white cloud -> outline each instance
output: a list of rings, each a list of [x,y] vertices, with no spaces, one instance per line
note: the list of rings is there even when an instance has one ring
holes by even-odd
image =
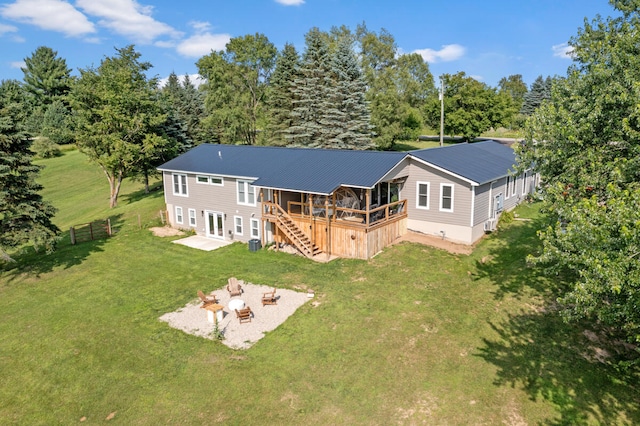
[[[11,32],[17,32],[17,27],[9,25],[1,24],[0,25],[0,35]]]
[[[412,53],[417,53],[422,56],[425,61],[430,63],[441,62],[447,62],[457,60],[465,54],[466,50],[463,46],[456,44],[451,44],[447,45],[443,45],[440,50],[426,49],[418,49],[413,51]]]
[[[194,35],[180,42],[177,47],[177,51],[182,55],[188,57],[193,57],[197,58],[209,54],[212,50],[217,51],[224,50],[226,45],[230,40],[230,34],[212,34],[206,31],[206,33]]]
[[[296,6],[304,4],[305,1],[303,0],[274,0],[278,3],[287,6]]]
[[[192,21],[188,24],[198,33],[202,33],[210,31],[212,27],[210,23],[209,22],[199,21]]]
[[[19,69],[24,68],[26,67],[26,63],[23,61],[14,61],[16,62],[11,62],[10,65],[11,68]]]
[[[558,57],[566,59],[572,59],[573,57],[573,47],[569,46],[566,42],[561,44],[553,45],[552,47],[553,55],[554,57]]]
[[[483,82],[484,78],[483,76],[479,75],[469,75],[469,77],[470,77],[476,80],[476,81]]]
[[[68,36],[80,36],[96,32],[94,24],[88,20],[86,16],[76,9],[66,1],[58,0],[17,0],[13,3],[4,5],[0,7],[0,13],[5,19],[9,19],[30,24],[46,30],[50,30],[60,32]]]
[[[77,0],[76,4],[87,14],[100,18],[99,24],[113,31],[118,34],[129,37],[140,43],[151,43],[159,37],[166,36],[174,38],[180,37],[182,34],[169,25],[154,19],[151,15],[154,7],[141,5],[136,0]]]

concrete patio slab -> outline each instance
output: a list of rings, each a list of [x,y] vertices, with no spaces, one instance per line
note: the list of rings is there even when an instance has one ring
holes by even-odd
[[[206,251],[211,251],[227,245],[231,244],[231,242],[209,238],[202,236],[196,235],[176,240],[174,240],[173,243],[184,245],[189,247],[198,249]]]

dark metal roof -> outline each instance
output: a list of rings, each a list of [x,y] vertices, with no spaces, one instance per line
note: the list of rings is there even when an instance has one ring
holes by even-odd
[[[493,140],[488,140],[482,142],[457,144],[444,147],[418,150],[409,152],[410,155],[421,160],[479,185],[486,183],[507,175],[509,170],[513,171],[516,159],[513,149]]]
[[[252,184],[262,187],[325,194],[330,194],[342,185],[367,188],[371,188],[387,173],[405,157],[407,153],[393,152],[334,150],[252,146],[203,144],[160,166],[159,170],[185,172],[256,179]]]

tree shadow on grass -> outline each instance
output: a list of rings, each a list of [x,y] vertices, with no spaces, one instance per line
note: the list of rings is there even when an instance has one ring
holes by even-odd
[[[509,298],[541,301],[543,307],[532,306],[526,311],[509,315],[505,321],[489,324],[498,336],[495,340],[486,339],[476,355],[497,367],[496,386],[510,385],[524,389],[533,401],[543,399],[552,403],[559,412],[559,417],[542,422],[549,425],[598,423],[603,424],[640,424],[640,405],[638,384],[640,370],[634,367],[624,370],[618,367],[618,362],[630,355],[623,346],[597,339],[589,338],[599,334],[588,329],[589,324],[568,324],[562,319],[556,300],[568,286],[569,280],[561,275],[549,276],[542,267],[528,265],[525,258],[530,254],[538,254],[542,247],[536,232],[547,224],[544,217],[503,226],[497,235],[486,241],[484,256],[476,261],[474,278],[494,285],[494,296],[497,301]]]
[[[61,238],[57,245],[56,250],[52,253],[36,252],[33,248],[29,248],[19,255],[14,256],[15,262],[0,265],[0,271],[3,271],[9,283],[24,274],[33,275],[37,277],[58,268],[67,269],[80,264],[89,257],[92,253],[103,251],[103,245],[108,244],[109,238],[105,238],[82,242],[75,244],[71,244],[69,232],[68,230],[61,233]],[[122,215],[111,216],[110,219],[112,229],[119,229],[122,225]]]
[[[552,425],[577,424],[640,424],[639,373],[638,369],[621,371],[615,367],[619,356],[612,347],[605,348],[589,339],[590,331],[581,333],[578,326],[568,326],[556,310],[511,315],[503,322],[490,325],[499,336],[496,340],[484,339],[484,346],[475,354],[499,368],[494,382],[496,386],[508,385],[524,389],[532,400],[544,399],[552,403],[559,412],[559,417],[545,420],[542,424]]]
[[[162,190],[163,188],[162,181],[158,181],[150,185],[148,194],[146,193],[144,188],[133,192],[121,195],[122,200],[129,204],[139,201],[143,199],[152,198],[158,198],[163,196],[164,194]]]
[[[548,298],[554,298],[558,287],[562,285],[562,280],[547,276],[543,268],[530,266],[527,262],[527,256],[531,254],[536,255],[540,253],[542,246],[536,232],[545,226],[546,222],[543,218],[539,218],[501,227],[497,235],[491,236],[491,240],[487,242],[488,250],[487,254],[476,260],[474,278],[478,280],[488,280],[496,286],[494,293],[495,299],[501,299],[508,295],[519,298],[525,293],[533,291]]]

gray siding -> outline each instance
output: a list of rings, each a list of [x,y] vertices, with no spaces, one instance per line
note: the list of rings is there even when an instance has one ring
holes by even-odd
[[[421,163],[412,161],[409,167],[409,176],[402,191],[402,196],[408,200],[408,216],[412,219],[461,226],[470,226],[471,216],[471,209],[473,194],[470,184],[438,170],[432,169]],[[453,184],[454,189],[453,196],[453,212],[440,211],[441,184]],[[417,182],[429,182],[429,210],[417,208]]]
[[[196,183],[196,175],[187,173],[188,196],[173,195],[172,173],[164,171],[163,177],[165,197],[171,225],[178,228],[187,229],[194,229],[197,234],[206,235],[206,211],[212,211],[224,213],[224,240],[247,241],[251,239],[250,230],[250,218],[261,220],[261,212],[259,200],[259,191],[255,188],[256,202],[256,207],[237,204],[237,179],[225,177],[222,186],[200,183]],[[242,217],[243,225],[242,236],[235,233],[234,216]],[[184,218],[183,225],[176,223],[175,210],[177,206],[182,207]],[[194,209],[196,213],[196,227],[189,226],[188,209]],[[264,230],[260,229],[261,237]]]

